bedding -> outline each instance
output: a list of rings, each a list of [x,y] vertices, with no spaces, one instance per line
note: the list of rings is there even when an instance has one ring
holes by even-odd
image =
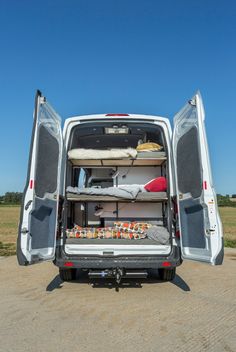
[[[88,188],[84,188],[72,187],[71,186],[67,187],[67,192],[77,194],[85,195],[106,196],[111,196],[119,198],[128,199],[136,199],[137,196],[139,192],[141,192],[145,191],[142,185],[125,185],[117,187],[98,188],[92,187]]]
[[[117,202],[128,201],[134,201],[133,199],[117,198],[119,197],[110,196],[94,195],[90,195],[71,193],[67,192],[67,198],[68,200],[84,202],[90,201],[97,202],[114,202],[119,201]],[[156,202],[160,201],[167,200],[167,193],[165,192],[150,192],[144,191],[146,192],[140,192],[135,199],[135,202]]]
[[[144,232],[144,228],[148,228],[148,224],[142,223],[117,223],[115,222],[113,227],[93,228],[95,227],[81,227],[76,225],[71,229],[67,229],[66,232],[67,238],[77,238],[100,239],[131,239],[129,240],[135,239],[135,240],[139,239],[143,239],[147,237],[146,233]]]
[[[169,239],[170,237],[169,233],[165,227],[153,225],[154,226],[149,227],[146,232],[147,236],[149,239],[157,241],[159,244],[163,244],[164,245],[169,243]]]
[[[89,160],[94,159],[92,160],[101,159],[115,159],[132,158],[136,158],[137,154],[137,152],[134,148],[112,149],[107,150],[91,149],[87,149],[80,148],[76,149],[73,149],[68,152],[68,158],[71,159],[78,159]]]
[[[167,181],[165,177],[161,176],[162,177],[158,177],[150,181],[146,184],[144,186],[145,190],[149,192],[165,192],[167,189]]]
[[[132,240],[141,240],[147,238],[151,240],[155,241],[156,244],[161,244],[165,245],[169,243],[169,239],[170,237],[167,229],[161,226],[152,225],[152,224],[144,222],[123,222],[115,221],[113,227],[97,227],[99,228],[91,227],[83,227],[76,225],[71,229],[66,229],[66,234],[67,238],[92,239],[101,239]]]
[[[152,142],[146,142],[148,143],[143,143],[138,145],[136,148],[137,151],[159,151],[163,149],[163,146],[160,145],[156,143]]]

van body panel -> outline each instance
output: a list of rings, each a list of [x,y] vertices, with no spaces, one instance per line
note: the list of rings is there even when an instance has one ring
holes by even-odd
[[[34,116],[34,122],[32,134],[31,150],[29,158],[28,173],[23,199],[20,223],[19,225],[17,254],[19,263],[21,265],[33,264],[45,260],[53,260],[55,256],[57,220],[59,193],[59,189],[61,170],[61,163],[63,150],[62,145],[61,119],[46,101],[47,100],[37,91]]]
[[[171,251],[168,255],[153,255],[149,254],[137,255],[122,255],[118,256],[108,255],[104,256],[94,255],[69,255],[65,253],[63,247],[57,247],[55,259],[54,264],[62,268],[67,266],[64,264],[69,261],[73,263],[74,268],[94,269],[99,268],[99,269],[114,268],[121,267],[127,269],[140,269],[146,268],[155,269],[162,268],[164,262],[168,261],[171,267],[175,267],[181,265],[182,261],[180,253],[180,249],[177,245],[173,245]]]
[[[173,158],[175,165],[175,174],[177,182],[177,195],[179,215],[180,235],[180,239],[183,258],[206,262],[213,264],[221,264],[219,259],[218,254],[222,252],[222,226],[218,211],[215,191],[213,186],[207,141],[204,123],[205,115],[202,100],[199,91],[183,108],[174,118],[173,149]]]

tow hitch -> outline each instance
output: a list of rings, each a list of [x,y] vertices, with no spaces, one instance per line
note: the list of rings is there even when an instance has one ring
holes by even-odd
[[[93,279],[98,278],[114,278],[117,284],[119,285],[120,283],[122,278],[126,279],[129,278],[147,278],[148,274],[146,270],[126,270],[123,268],[116,267],[118,268],[111,269],[97,270],[90,270],[88,274],[89,278]]]

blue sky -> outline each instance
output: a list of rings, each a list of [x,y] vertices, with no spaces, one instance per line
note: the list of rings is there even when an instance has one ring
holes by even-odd
[[[32,122],[32,117],[35,89],[40,89],[63,119],[73,115],[109,112],[123,112],[153,114],[167,116],[172,120],[174,115],[199,88],[204,99],[206,114],[206,124],[215,186],[218,193],[236,193],[236,113],[235,109],[236,93],[236,1],[148,0],[83,0],[32,1],[20,0],[0,0],[0,90],[1,94],[0,113],[0,158],[1,162],[0,185],[0,194],[10,191],[22,191],[25,181]]]

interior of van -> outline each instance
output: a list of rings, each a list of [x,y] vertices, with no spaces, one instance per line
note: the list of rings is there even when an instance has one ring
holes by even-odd
[[[171,251],[172,239],[171,233],[173,220],[171,210],[169,164],[169,152],[165,136],[161,126],[149,122],[145,123],[128,119],[124,121],[116,120],[106,120],[97,122],[84,122],[77,125],[72,129],[67,151],[67,162],[65,182],[65,194],[63,243],[67,254],[110,255],[156,253],[167,254]]]

